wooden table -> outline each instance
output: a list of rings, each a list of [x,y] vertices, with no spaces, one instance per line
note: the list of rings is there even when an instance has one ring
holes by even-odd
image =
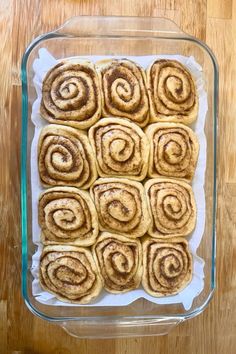
[[[236,0],[121,0],[117,1],[113,0],[0,0],[0,89],[0,252],[0,353],[56,353],[104,353],[167,353],[186,354],[190,353],[207,354],[230,354],[236,352],[236,237],[235,233],[236,223],[236,84]],[[164,16],[174,20],[185,31],[205,41],[214,51],[218,59],[220,70],[219,144],[220,152],[218,171],[219,171],[217,270],[217,290],[213,300],[208,308],[203,314],[192,320],[184,323],[172,331],[168,336],[145,338],[110,340],[77,340],[67,335],[61,328],[33,316],[24,305],[21,294],[21,252],[20,229],[20,182],[19,161],[21,118],[21,93],[20,70],[21,58],[26,46],[38,35],[55,28],[74,15],[111,15]]]

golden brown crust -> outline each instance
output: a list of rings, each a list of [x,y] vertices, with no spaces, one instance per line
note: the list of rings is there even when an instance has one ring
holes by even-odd
[[[117,118],[104,118],[89,129],[89,136],[90,142],[93,148],[96,159],[98,172],[101,177],[128,177],[135,180],[141,181],[146,177],[148,165],[149,151],[149,143],[147,138],[142,129],[135,124],[125,119]]]
[[[174,60],[160,59],[151,64],[147,70],[147,84],[149,96],[150,108],[150,122],[169,121],[187,124],[188,125],[196,120],[198,112],[198,99],[195,82],[191,74],[186,67],[179,62]]]
[[[192,180],[194,174],[199,152],[199,143],[196,134],[188,127],[179,123],[156,123],[149,126],[146,131],[147,136],[150,142],[150,157],[148,175],[151,177],[166,177],[181,178],[189,182]]]
[[[104,232],[100,234],[96,243],[93,247],[93,255],[100,273],[100,275],[104,283],[104,287],[108,292],[116,294],[126,292],[138,288],[140,284],[142,275],[142,250],[140,241],[137,239],[132,239],[116,234]]]
[[[143,236],[146,232],[150,224],[150,217],[147,209],[147,205],[143,187],[141,183],[127,179],[115,178],[99,178],[93,185],[90,190],[91,196],[94,201],[98,215],[99,223],[99,227],[101,231],[110,231],[134,238]]]
[[[79,187],[86,190],[97,179],[97,174],[94,155],[88,139],[84,132],[73,128],[59,125],[48,125],[42,129],[39,139],[38,146],[38,166],[41,183],[45,186],[57,186],[62,185]]]
[[[66,125],[81,129],[86,129],[96,122],[101,117],[101,95],[99,85],[98,76],[92,63],[84,60],[72,59],[68,59],[60,62],[49,71],[43,81],[42,92],[42,98],[40,110],[42,116],[51,123],[54,123]]]
[[[99,276],[96,265],[89,250],[81,247],[71,246],[54,245],[44,247],[43,251],[40,258],[40,267],[39,278],[41,287],[45,290],[55,295],[57,299],[66,302],[85,304],[90,302],[98,296],[102,289],[102,282]]]
[[[113,59],[107,60],[96,63],[96,68],[99,74],[100,83],[102,91],[102,115],[106,117],[112,116],[119,117],[126,117],[140,126],[143,127],[149,122],[149,107],[148,96],[146,86],[146,79],[144,70],[137,64],[127,59]]]
[[[143,271],[142,284],[145,291],[155,297],[173,295],[178,293],[188,285],[192,278],[193,268],[192,261],[192,257],[189,250],[187,240],[180,238],[165,240],[159,240],[148,237],[142,242],[143,254]]]
[[[153,237],[160,238],[167,238],[181,236],[187,236],[194,230],[196,222],[196,206],[193,192],[191,186],[185,182],[172,179],[159,179],[157,178],[148,180],[145,184],[145,189],[147,197],[149,210],[151,217],[151,225],[148,230],[148,234]]]
[[[81,246],[89,246],[94,243],[98,234],[98,221],[95,207],[87,191],[82,191],[76,188],[70,187],[56,187],[47,190],[40,195],[38,207],[38,218],[42,231],[42,242],[45,244],[53,244],[57,243],[62,244],[75,244]]]

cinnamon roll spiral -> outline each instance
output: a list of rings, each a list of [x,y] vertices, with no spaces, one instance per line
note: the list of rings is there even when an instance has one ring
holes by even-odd
[[[114,293],[123,293],[137,288],[141,282],[142,272],[142,250],[140,241],[137,239],[132,241],[128,238],[120,235],[103,232],[93,247],[93,255],[98,267],[100,275],[103,280],[105,289],[109,292]]]
[[[104,60],[95,64],[98,71],[101,85],[103,102],[102,105],[102,113],[104,117],[111,116],[124,117],[128,118],[143,128],[148,122],[149,118],[149,107],[145,73],[143,69],[135,63],[127,59]]]
[[[194,174],[199,152],[199,145],[197,137],[193,131],[185,125],[177,123],[157,123],[149,126],[146,131],[148,137],[150,142],[150,160],[148,173],[150,177],[157,177],[162,176],[167,177],[182,178],[189,182],[192,180]]]
[[[196,221],[196,204],[191,186],[185,182],[169,179],[151,179],[146,182],[145,186],[151,218],[151,225],[147,233],[153,237],[162,238],[166,238],[178,236],[186,236],[190,234],[195,227]]]
[[[98,274],[97,268],[90,251],[87,249],[75,246],[52,245],[44,247],[40,260],[40,271],[39,276],[41,287],[45,290],[55,295],[57,299],[66,302],[85,304],[90,302],[98,296],[102,289],[102,282]]]
[[[87,137],[84,132],[73,128],[57,125],[47,125],[41,132],[38,144],[38,166],[41,183],[45,186],[56,186],[60,185],[75,186],[87,190],[97,177],[97,173],[95,163],[95,158]]]
[[[111,178],[101,178],[96,181],[90,190],[92,198],[93,198],[98,215],[100,231],[113,231],[119,234],[125,235],[131,238],[141,237],[145,234],[150,224],[150,219],[148,211],[143,187],[141,183],[127,179]]]
[[[76,244],[82,246],[89,246],[94,243],[98,234],[98,222],[96,210],[88,192],[79,190],[79,189],[71,187],[56,187],[47,190],[40,195],[38,207],[38,216],[39,224],[42,229],[42,240],[44,244],[53,244],[57,243],[64,244]]]
[[[198,112],[198,99],[195,82],[191,74],[186,67],[184,67],[179,61],[162,59],[161,60],[157,60],[148,67],[147,72],[147,83],[150,105],[150,118],[151,122],[164,121],[168,121],[190,124],[196,119]]]
[[[42,90],[42,98],[40,111],[42,116],[47,120],[52,123],[67,125],[81,129],[85,129],[89,127],[97,121],[101,115],[101,94],[100,94],[98,77],[93,64],[91,62],[74,59],[69,59],[60,62],[49,71],[43,81]]]
[[[101,177],[110,177],[114,176],[123,177],[128,177],[132,179],[141,181],[146,177],[148,165],[149,151],[149,143],[147,138],[141,128],[125,119],[115,118],[106,118],[101,120],[89,129],[89,138],[95,154],[96,158],[98,172]]]
[[[192,257],[189,251],[188,244],[186,240],[179,238],[164,241],[148,238],[142,243],[143,251],[143,271],[142,284],[145,291],[154,297],[158,297],[177,294],[188,285],[192,278],[193,267],[192,264]]]

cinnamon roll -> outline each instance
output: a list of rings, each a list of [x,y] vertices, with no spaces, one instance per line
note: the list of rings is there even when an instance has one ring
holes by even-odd
[[[49,71],[43,81],[42,90],[42,98],[40,111],[42,116],[49,122],[71,126],[81,129],[85,129],[89,127],[97,121],[101,115],[101,95],[99,85],[98,76],[92,63],[84,60],[72,59],[68,59],[60,62]]]
[[[115,118],[104,118],[89,129],[89,138],[95,154],[96,158],[98,172],[101,177],[112,177],[116,176],[121,177],[128,177],[132,179],[141,181],[146,177],[148,165],[149,151],[149,143],[146,136],[141,129],[134,123],[132,123],[125,119]]]
[[[162,238],[168,238],[178,236],[187,236],[194,230],[196,222],[196,206],[193,192],[191,187],[188,183],[171,179],[150,179],[145,183],[145,187],[151,219],[151,225],[147,233],[153,237]]]
[[[92,198],[94,201],[97,212],[98,213],[99,225],[101,231],[111,231],[133,238],[140,237],[145,234],[150,224],[150,219],[148,211],[143,187],[141,183],[127,179],[111,178],[101,178],[94,183],[90,190]]]
[[[199,152],[199,143],[196,134],[191,129],[184,125],[179,123],[157,123],[149,126],[146,131],[148,137],[150,142],[150,160],[148,173],[150,177],[157,177],[162,176],[167,177],[182,178],[189,182],[192,180],[194,174]]]
[[[44,247],[40,260],[40,270],[39,274],[40,284],[44,290],[53,294],[61,301],[74,303],[85,304],[90,302],[98,296],[102,289],[102,282],[98,274],[97,268],[90,251],[87,249],[75,246],[61,245],[53,245]]]
[[[148,238],[142,242],[143,252],[143,271],[142,284],[145,291],[154,297],[158,297],[177,294],[188,285],[192,278],[193,268],[192,261],[192,257],[189,251],[187,240],[181,238],[171,239],[165,241],[149,238]]]
[[[84,132],[70,127],[55,125],[47,125],[41,132],[38,144],[38,166],[41,183],[45,186],[56,186],[60,185],[75,186],[87,190],[97,177],[97,173],[95,163],[95,158],[87,137]]]
[[[38,206],[38,218],[42,231],[42,242],[45,244],[53,244],[57,243],[64,244],[76,244],[82,246],[89,246],[94,243],[98,234],[98,222],[96,210],[88,192],[79,190],[79,189],[71,187],[56,187],[47,190],[40,195]]]
[[[142,272],[142,250],[140,241],[137,239],[132,240],[126,237],[120,235],[103,232],[93,247],[93,255],[97,265],[101,277],[104,283],[104,287],[108,292],[115,293],[123,293],[137,288],[141,282]]]
[[[197,118],[198,110],[198,99],[195,82],[189,70],[178,61],[162,59],[161,60],[157,60],[148,67],[147,72],[147,84],[149,96],[150,108],[150,118],[151,122],[164,121],[168,121],[190,124]]]
[[[102,92],[102,115],[106,117],[113,116],[128,118],[143,128],[149,122],[149,107],[148,96],[146,86],[146,79],[144,70],[137,64],[127,59],[114,59],[112,60],[104,60],[97,63],[96,66],[99,75]]]

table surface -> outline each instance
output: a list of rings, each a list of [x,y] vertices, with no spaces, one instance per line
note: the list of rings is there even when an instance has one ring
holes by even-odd
[[[113,0],[0,0],[0,79],[1,83],[0,106],[0,276],[0,353],[66,353],[146,353],[170,353],[181,354],[185,353],[212,354],[218,353],[227,354],[235,353],[236,339],[236,238],[234,234],[236,221],[236,145],[234,145],[236,134],[236,91],[235,87],[236,77],[236,0]],[[163,16],[174,20],[185,31],[204,41],[212,48],[218,60],[220,69],[219,142],[218,214],[217,223],[218,238],[217,249],[217,289],[212,301],[203,314],[178,326],[168,336],[110,340],[78,340],[66,334],[61,328],[33,316],[24,305],[21,294],[21,252],[20,229],[20,180],[19,163],[21,116],[21,96],[20,65],[23,52],[32,39],[41,34],[57,27],[67,19],[76,15],[110,15]]]

